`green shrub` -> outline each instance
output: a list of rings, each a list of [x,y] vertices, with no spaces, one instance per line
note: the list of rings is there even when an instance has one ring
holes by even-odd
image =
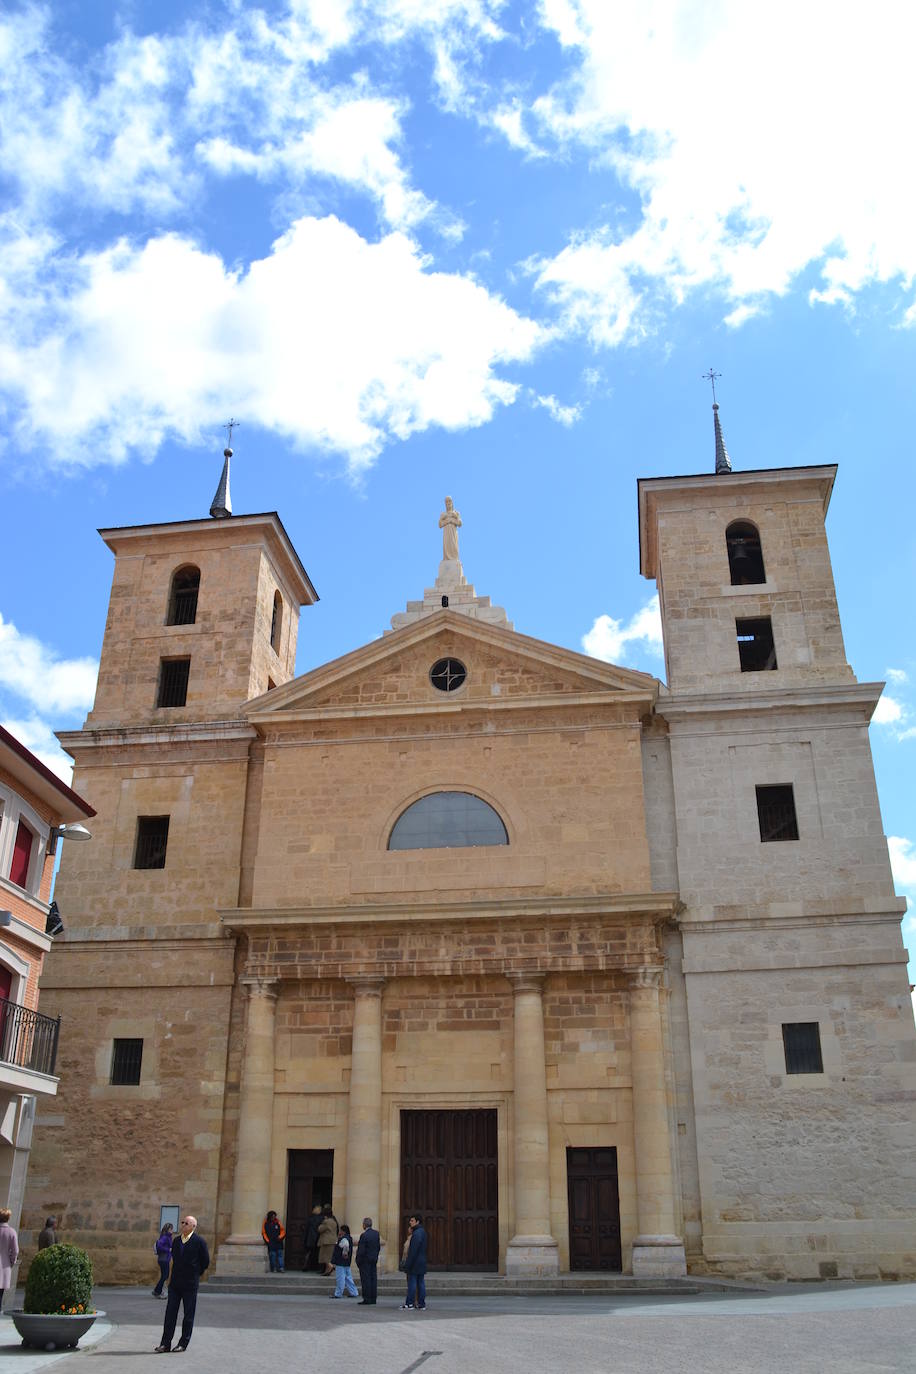
[[[94,1312],[91,1295],[93,1278],[90,1258],[84,1250],[72,1245],[57,1243],[40,1250],[30,1265],[25,1289],[24,1312],[37,1314],[81,1312]]]

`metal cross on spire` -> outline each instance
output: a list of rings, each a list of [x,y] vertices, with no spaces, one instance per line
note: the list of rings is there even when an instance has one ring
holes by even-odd
[[[236,422],[234,418],[230,418],[230,421],[222,427],[227,430],[228,436],[228,442],[227,447],[231,449],[232,437],[232,432],[234,428],[240,427],[240,422]]]
[[[713,398],[713,403],[716,404],[715,384],[716,380],[720,379],[722,374],[711,368],[706,373],[701,375],[703,380],[708,380],[711,382]]]

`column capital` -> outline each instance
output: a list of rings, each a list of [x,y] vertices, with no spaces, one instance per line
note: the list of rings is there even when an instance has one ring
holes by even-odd
[[[629,970],[627,976],[630,990],[661,990],[664,974],[664,969],[659,966],[655,967],[648,966],[640,968]]]
[[[381,997],[387,979],[383,976],[378,975],[344,975],[344,981],[353,988],[356,997]]]
[[[515,995],[534,992],[542,994],[546,976],[544,973],[534,972],[507,972],[506,976],[511,985]]]
[[[270,1000],[276,1000],[279,994],[280,980],[274,977],[261,977],[254,975],[243,975],[238,980],[239,986],[245,989],[250,1000],[258,998]]]

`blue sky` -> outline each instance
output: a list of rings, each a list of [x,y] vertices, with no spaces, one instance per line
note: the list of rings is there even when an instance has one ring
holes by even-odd
[[[53,6],[9,4],[0,18],[0,467],[6,575],[0,605],[0,719],[42,756],[62,764],[52,731],[80,724],[90,706],[112,565],[95,527],[205,516],[220,473],[224,420],[239,419],[231,484],[235,512],[278,509],[322,598],[301,618],[299,672],[373,639],[434,577],[441,548],[436,519],[448,491],[461,512],[465,573],[528,634],[662,674],[653,587],[638,576],[636,477],[710,469],[714,453],[706,369],[716,367],[726,440],[736,468],[838,462],[828,527],[849,659],[860,679],[889,682],[870,735],[899,890],[916,899],[916,809],[909,774],[916,748],[912,435],[916,432],[916,194],[912,172],[914,10],[908,4],[847,4],[613,3],[609,0],[297,0],[261,5],[140,0],[124,5],[58,0]]]

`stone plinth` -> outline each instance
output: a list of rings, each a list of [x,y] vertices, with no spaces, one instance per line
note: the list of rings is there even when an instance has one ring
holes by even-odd
[[[638,1235],[634,1241],[632,1255],[632,1275],[637,1278],[678,1278],[686,1276],[687,1271],[684,1244],[680,1238],[672,1235]]]
[[[550,1235],[517,1235],[509,1241],[506,1251],[506,1278],[555,1277],[559,1271],[558,1248],[557,1243]]]
[[[474,619],[512,629],[514,625],[508,619],[505,608],[492,606],[488,596],[477,596],[473,585],[468,584],[459,560],[441,560],[435,586],[425,588],[422,601],[418,600],[408,601],[405,611],[397,613],[391,618],[391,630],[398,630],[443,609],[443,599],[447,599],[447,608]]]
[[[230,1237],[220,1245],[215,1257],[214,1270],[221,1277],[247,1277],[260,1275],[268,1272],[267,1250],[261,1238],[253,1239],[236,1240]]]

